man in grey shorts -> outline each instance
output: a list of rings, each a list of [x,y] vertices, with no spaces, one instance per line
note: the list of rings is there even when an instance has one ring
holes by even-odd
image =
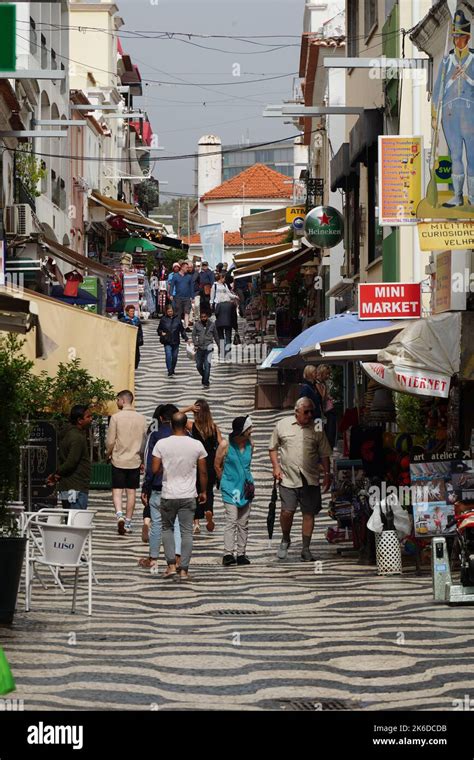
[[[206,502],[207,480],[208,479],[206,461],[207,453],[202,443],[187,435],[187,418],[185,414],[178,412],[171,417],[172,435],[157,442],[152,451],[152,471],[155,476],[163,467],[162,494],[160,506],[162,521],[162,538],[167,564],[165,578],[177,575],[176,562],[176,553],[174,537],[174,524],[177,516],[182,539],[181,562],[178,575],[181,580],[187,580],[193,544],[193,525],[197,494],[196,487],[196,477],[198,469],[201,492],[198,497],[201,504]]]
[[[303,517],[302,533],[303,545],[301,556],[302,561],[314,561],[310,546],[314,525],[314,517],[322,509],[320,483],[320,463],[324,471],[323,489],[325,493],[329,488],[331,480],[329,456],[333,453],[322,427],[321,420],[313,420],[314,402],[306,397],[302,397],[296,403],[293,417],[287,417],[279,421],[273,431],[269,448],[270,459],[272,463],[273,475],[280,483],[282,541],[277,556],[281,559],[286,559],[291,540],[290,534],[296,509],[300,506]]]

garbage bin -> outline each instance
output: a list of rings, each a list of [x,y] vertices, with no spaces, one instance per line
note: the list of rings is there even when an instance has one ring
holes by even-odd
[[[378,571],[378,575],[402,574],[402,562],[400,542],[396,530],[384,530],[380,533],[375,533],[376,547],[376,558]]]

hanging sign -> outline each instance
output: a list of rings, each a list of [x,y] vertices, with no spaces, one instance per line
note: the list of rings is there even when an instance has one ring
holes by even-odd
[[[421,251],[441,251],[461,249],[474,249],[474,222],[466,221],[445,221],[443,222],[424,222],[418,224],[418,231],[420,247]]]
[[[286,207],[286,224],[293,224],[296,218],[305,217],[306,211],[305,206],[297,206],[293,207]]]
[[[422,189],[422,167],[423,141],[422,137],[379,136],[379,224],[387,226],[409,225],[416,223],[416,209],[421,199]]]
[[[359,320],[381,319],[410,319],[421,318],[421,283],[399,283],[395,284],[379,283],[365,283],[359,285]]]
[[[0,5],[0,71],[16,71],[16,5],[12,3]]]
[[[319,206],[314,208],[306,215],[304,225],[304,233],[306,238],[312,246],[323,248],[331,248],[337,245],[343,239],[344,233],[344,221],[342,216],[336,208],[328,206]]]
[[[450,377],[433,371],[399,366],[388,366],[384,364],[375,362],[362,362],[362,367],[368,376],[389,389],[414,395],[445,398],[449,397]]]

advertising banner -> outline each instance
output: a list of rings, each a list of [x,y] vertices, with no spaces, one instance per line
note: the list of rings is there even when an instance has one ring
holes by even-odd
[[[379,136],[379,224],[387,226],[410,225],[415,224],[417,220],[417,208],[422,196],[422,169],[423,141],[422,137],[402,136]]]
[[[200,225],[199,230],[203,252],[203,260],[207,261],[211,270],[214,270],[218,263],[223,262],[224,258],[224,239],[221,222],[216,224]]]
[[[451,377],[429,370],[425,370],[395,366],[391,367],[378,362],[363,362],[362,366],[365,372],[373,379],[382,385],[392,390],[410,393],[414,395],[430,396],[444,398],[448,398],[449,394],[450,381]]]
[[[399,283],[395,284],[377,283],[364,283],[359,285],[359,319],[363,320],[378,319],[382,317],[386,319],[402,319],[421,318],[421,283]]]

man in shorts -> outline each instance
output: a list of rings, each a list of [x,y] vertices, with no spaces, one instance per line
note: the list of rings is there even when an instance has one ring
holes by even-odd
[[[146,418],[134,410],[132,406],[134,398],[130,390],[123,390],[117,396],[116,402],[120,411],[112,416],[110,420],[106,443],[106,457],[112,461],[112,493],[117,522],[117,528],[119,535],[132,532],[132,520],[136,499],[136,490],[139,486],[147,428]],[[122,506],[123,491],[126,491],[126,513],[124,518]]]
[[[302,534],[303,544],[301,561],[315,561],[310,549],[315,517],[321,510],[320,470],[322,465],[324,472],[323,488],[325,493],[329,488],[331,479],[330,470],[330,458],[332,450],[322,429],[321,420],[313,420],[314,404],[308,397],[297,399],[293,417],[287,417],[279,421],[273,431],[269,448],[269,452],[274,476],[280,483],[282,541],[277,555],[279,559],[286,559],[291,540],[290,534],[296,509],[300,506],[303,517]]]

